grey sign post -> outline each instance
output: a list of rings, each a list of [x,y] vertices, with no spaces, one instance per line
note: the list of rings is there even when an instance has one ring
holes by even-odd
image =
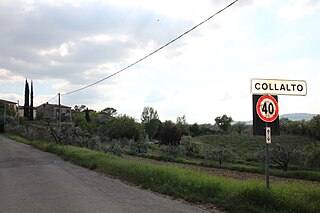
[[[265,149],[265,163],[266,187],[268,191],[270,189],[269,166],[270,162],[269,145],[271,142],[271,128],[269,124],[279,120],[278,117],[279,113],[279,109],[277,99],[272,96],[268,95],[263,95],[257,100],[255,108],[259,118],[264,122],[265,122],[265,131],[264,133],[266,138]],[[279,126],[279,122],[276,122],[276,125]],[[275,128],[278,129],[280,128]]]

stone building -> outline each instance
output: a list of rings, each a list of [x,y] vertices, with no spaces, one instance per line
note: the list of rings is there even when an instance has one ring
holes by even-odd
[[[59,120],[59,105],[55,104],[44,103],[36,108],[37,117],[42,120],[42,119],[48,121],[54,122]],[[71,122],[71,107],[61,105],[61,122]]]

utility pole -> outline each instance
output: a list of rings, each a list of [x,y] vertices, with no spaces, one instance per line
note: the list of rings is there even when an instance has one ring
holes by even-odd
[[[60,93],[58,93],[58,99],[59,111],[58,124],[59,134],[60,136],[61,128],[61,106]]]
[[[6,101],[4,101],[4,114],[3,118],[4,116],[3,125],[3,129],[5,133],[5,131],[6,117],[6,104],[7,106]]]
[[[19,127],[19,116],[20,118],[19,109],[19,100],[17,100],[17,123]]]

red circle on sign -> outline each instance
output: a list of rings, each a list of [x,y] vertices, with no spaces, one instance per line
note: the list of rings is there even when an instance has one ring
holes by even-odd
[[[263,121],[268,122],[273,122],[277,118],[279,113],[279,109],[277,100],[273,97],[269,95],[265,95],[260,97],[256,105],[256,111],[258,115]],[[272,111],[271,113],[269,112]]]

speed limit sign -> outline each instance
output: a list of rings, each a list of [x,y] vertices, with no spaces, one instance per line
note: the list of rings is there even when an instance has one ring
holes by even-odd
[[[279,114],[279,109],[277,100],[273,97],[269,95],[262,95],[258,100],[256,106],[256,111],[261,120],[262,120],[269,123],[275,121],[277,118]]]

